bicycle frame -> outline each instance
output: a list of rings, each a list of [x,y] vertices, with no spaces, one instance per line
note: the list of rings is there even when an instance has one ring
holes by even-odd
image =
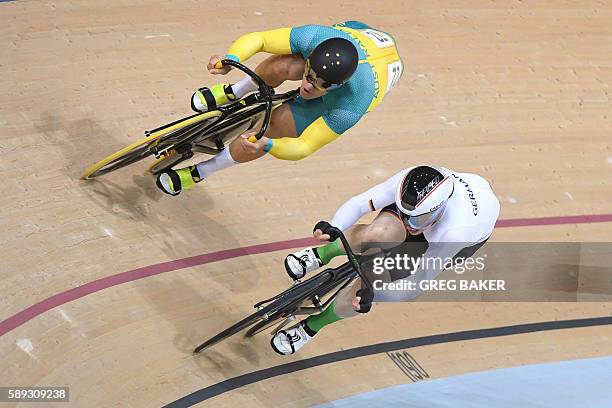
[[[293,99],[299,91],[295,90],[279,95],[275,95],[274,89],[270,87],[253,71],[241,64],[232,60],[222,60],[222,64],[234,67],[246,73],[258,86],[258,92],[246,96],[246,97],[208,112],[194,114],[151,130],[145,131],[145,138],[138,141],[110,155],[91,166],[83,175],[82,179],[90,179],[116,170],[153,155],[158,159],[148,169],[155,174],[171,167],[193,156],[194,152],[215,155],[222,151],[229,140],[238,135],[231,132],[231,127],[245,122],[252,118],[259,120],[259,115],[264,114],[260,129],[255,136],[258,140],[264,135],[268,128],[273,109],[278,106]],[[248,126],[255,126],[255,120]],[[225,128],[229,131],[224,133]]]
[[[194,349],[194,353],[199,353],[203,350],[249,327],[246,335],[250,337],[274,325],[277,320],[283,319],[276,327],[272,333],[276,333],[297,315],[306,315],[321,311],[329,305],[343,289],[347,287],[357,276],[361,277],[362,281],[369,289],[373,291],[371,283],[361,271],[361,267],[345,236],[339,229],[331,227],[322,233],[340,237],[350,261],[336,268],[331,268],[321,272],[305,281],[296,281],[294,285],[280,294],[255,305],[257,311],[205,341]],[[304,301],[310,301],[314,306],[303,306]],[[325,302],[321,302],[321,298],[327,295],[332,293]]]
[[[211,133],[219,130],[219,126],[223,120],[227,119],[231,115],[247,107],[263,102],[264,104],[252,109],[245,113],[244,117],[236,119],[234,123],[236,123],[262,111],[265,109],[265,113],[262,125],[255,137],[258,141],[265,133],[269,125],[272,111],[272,103],[274,99],[275,92],[273,88],[267,85],[257,74],[247,67],[235,61],[228,59],[221,60],[222,65],[235,67],[248,75],[258,86],[258,92],[250,95],[226,106],[217,107],[221,113],[216,122],[200,129],[203,124],[194,124],[192,128],[188,129],[186,135],[182,135],[180,142],[165,149],[157,149],[157,143],[151,148],[157,159],[168,150],[173,149],[180,153],[181,148],[185,145],[189,145],[205,131]],[[179,120],[167,125],[145,132],[145,135],[150,135],[169,128],[182,122]],[[223,143],[218,138],[215,142],[218,152],[224,149]],[[296,94],[298,90],[286,93],[283,96]],[[198,114],[186,118],[182,120],[188,120],[198,115]]]
[[[227,105],[217,108],[222,113],[211,122],[195,123],[176,130],[177,135],[167,135],[151,145],[150,149],[158,159],[169,150],[175,150],[180,153],[193,147],[205,153],[216,154],[225,148],[223,142],[215,132],[219,132],[226,128],[255,116],[265,111],[262,126],[256,136],[259,140],[267,129],[273,108],[273,102],[281,100],[291,100],[299,91],[294,90],[281,94],[267,97],[260,92],[251,95]],[[203,139],[207,134],[212,136],[215,148],[204,146],[198,144],[210,139]],[[144,133],[150,135],[164,130],[173,124],[170,124]],[[173,138],[179,139],[174,143],[166,143]],[[187,120],[193,116],[182,119]]]
[[[357,257],[353,252],[346,238],[340,229],[329,231],[337,234],[341,240],[346,251],[349,261],[336,268],[330,268],[323,271],[303,282],[298,279],[294,282],[294,286],[271,298],[257,303],[253,307],[260,310],[264,305],[269,303],[284,296],[289,296],[292,291],[296,291],[298,286],[302,284],[308,284],[315,281],[320,280],[323,275],[328,275],[328,278],[312,289],[311,293],[302,296],[296,302],[298,305],[295,310],[286,315],[285,323],[293,317],[298,316],[311,314],[322,311],[330,305],[335,299],[340,292],[353,282],[358,275],[370,291],[374,291],[372,285],[368,278],[362,273],[360,260],[368,257]],[[322,304],[319,295],[324,297],[331,291],[335,292],[330,296]],[[314,306],[301,306],[305,300],[309,300]],[[281,324],[271,333],[274,333],[282,328],[285,324]],[[270,316],[264,315],[260,320],[269,320]],[[331,288],[325,288],[326,284],[331,284]],[[337,283],[345,280],[338,288]]]

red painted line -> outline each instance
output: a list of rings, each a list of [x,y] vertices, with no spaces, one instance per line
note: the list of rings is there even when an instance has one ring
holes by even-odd
[[[317,242],[312,238],[302,238],[285,241],[281,241],[224,250],[147,266],[99,279],[54,295],[31,306],[0,322],[0,337],[7,333],[51,309],[64,304],[110,287],[163,273],[249,255],[259,254],[313,245]],[[521,227],[544,225],[580,224],[589,223],[612,222],[612,214],[602,214],[600,215],[585,215],[557,217],[530,218],[499,220],[496,224],[496,228]]]
[[[496,224],[496,228],[519,227],[549,225],[580,224],[591,223],[612,222],[612,214],[601,214],[597,215],[587,215],[565,216],[552,217],[532,218],[498,220]]]

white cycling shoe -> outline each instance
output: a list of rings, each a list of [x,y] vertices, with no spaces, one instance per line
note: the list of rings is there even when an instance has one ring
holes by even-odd
[[[305,274],[318,269],[322,264],[315,254],[312,248],[306,248],[300,251],[289,254],[285,259],[285,268],[288,274],[293,280],[300,279],[305,276]]]
[[[283,355],[288,355],[293,354],[301,348],[314,337],[310,335],[305,327],[305,320],[299,323],[295,326],[286,330],[280,330],[273,336],[270,343],[273,350],[277,353]]]

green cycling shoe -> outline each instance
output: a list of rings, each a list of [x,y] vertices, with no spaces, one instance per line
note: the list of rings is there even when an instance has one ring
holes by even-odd
[[[196,166],[195,165],[184,168],[175,170],[171,169],[168,170],[159,174],[156,179],[156,184],[158,188],[167,194],[174,196],[177,196],[183,190],[187,190],[193,187],[197,183],[203,180],[200,176]]]
[[[217,107],[228,103],[237,99],[233,92],[231,83],[226,83],[224,84],[218,84],[211,87],[210,88],[206,87],[201,88],[192,95],[191,106],[194,111],[199,112],[205,112],[216,109]]]

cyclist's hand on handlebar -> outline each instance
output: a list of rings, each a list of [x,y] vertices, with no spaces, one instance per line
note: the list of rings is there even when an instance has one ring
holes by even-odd
[[[361,313],[367,313],[371,310],[373,298],[374,298],[373,293],[367,288],[361,288],[356,293],[356,297],[353,299],[352,304],[356,312]]]
[[[329,223],[325,221],[319,221],[313,229],[313,235],[318,239],[324,241],[334,241],[339,238],[338,230]]]
[[[262,151],[267,144],[269,140],[267,137],[263,136],[261,139],[257,140],[254,135],[258,132],[250,131],[241,135],[241,144],[244,149],[248,152],[254,154]]]
[[[219,55],[214,55],[210,57],[210,59],[207,68],[210,73],[215,75],[220,74],[224,75],[228,73],[231,69],[231,67],[229,66],[224,66],[220,63],[223,58]]]
[[[320,229],[316,229],[313,231],[313,235],[317,240],[326,242],[330,240],[330,236],[328,234],[324,234]]]

